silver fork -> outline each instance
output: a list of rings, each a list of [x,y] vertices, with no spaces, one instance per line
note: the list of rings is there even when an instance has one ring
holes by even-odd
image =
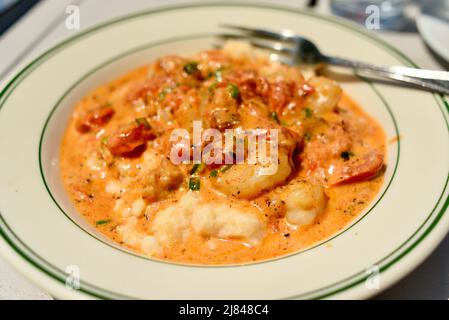
[[[326,55],[322,53],[314,43],[307,39],[297,35],[288,30],[277,32],[263,29],[224,24],[220,26],[238,31],[242,34],[225,34],[219,35],[225,38],[242,39],[249,41],[253,46],[276,52],[270,55],[271,60],[291,65],[305,64],[310,65],[331,65],[350,68],[360,73],[391,79],[423,88],[440,93],[449,94],[449,72],[443,71],[426,70],[401,66],[383,66]],[[260,41],[264,39],[268,41]]]

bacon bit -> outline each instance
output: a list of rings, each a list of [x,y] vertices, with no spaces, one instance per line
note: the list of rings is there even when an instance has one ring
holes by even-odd
[[[118,156],[125,156],[144,144],[148,141],[153,139],[156,137],[151,127],[147,126],[144,124],[135,124],[133,123],[122,129],[117,132],[109,138],[107,144],[110,151],[113,155]]]
[[[308,172],[312,172],[320,168],[324,170],[329,162],[336,158],[340,158],[342,152],[352,149],[353,142],[351,136],[346,130],[344,124],[338,123],[333,123],[329,125],[328,129],[325,133],[320,135],[312,141],[308,142],[301,156],[302,161],[302,165],[306,168]]]
[[[239,88],[243,99],[249,99],[259,95],[270,107],[272,111],[280,112],[290,103],[302,104],[303,98],[314,91],[313,87],[306,83],[299,85],[295,82],[282,80],[271,83],[265,78],[257,75],[256,71],[250,70],[232,72],[231,74],[227,75],[226,80],[236,84]]]
[[[146,80],[138,85],[132,89],[127,98],[128,102],[134,103],[141,99],[145,99],[148,95],[156,96],[161,88],[170,87],[174,86],[174,81],[169,77],[165,75],[160,75],[158,76],[154,76],[150,79]]]
[[[347,161],[336,167],[334,172],[331,176],[329,180],[329,185],[335,185],[358,182],[363,181],[370,179],[374,177],[383,169],[384,165],[384,156],[379,150],[375,150],[370,152],[359,158],[354,158],[353,160]]]
[[[265,78],[258,76],[255,71],[251,70],[245,70],[243,71],[239,71],[233,72],[226,77],[226,80],[238,86],[241,93],[244,99],[248,99],[256,96],[260,96],[264,98],[268,98],[270,88],[268,82]]]
[[[244,97],[252,97],[256,95],[258,95],[264,98],[268,97],[270,91],[270,87],[268,82],[265,78],[261,77],[255,77],[257,78],[253,78],[249,79],[241,85],[240,84],[241,89],[240,89]]]
[[[271,109],[280,112],[289,104],[293,102],[300,105],[302,104],[303,97],[304,93],[302,88],[298,88],[297,84],[292,81],[287,82],[287,81],[282,80],[270,84],[270,92],[268,98],[268,104],[270,105]]]
[[[149,90],[149,84],[148,82],[144,82],[135,88],[131,91],[127,98],[128,101],[134,103],[140,99],[143,99],[147,94]]]
[[[274,110],[281,111],[287,103],[291,100],[293,95],[293,91],[291,85],[284,81],[279,81],[273,84],[270,84],[270,94],[268,99],[270,107]]]
[[[103,126],[109,121],[114,114],[114,109],[110,107],[103,106],[89,112],[79,121],[76,125],[77,130],[82,133],[88,133],[91,129]]]

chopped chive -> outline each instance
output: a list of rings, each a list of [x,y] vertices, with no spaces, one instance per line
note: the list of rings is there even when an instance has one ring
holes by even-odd
[[[212,91],[216,89],[218,84],[217,83],[216,81],[215,83],[211,84],[208,89],[210,90],[208,91]]]
[[[200,163],[198,164],[194,164],[190,172],[191,176],[192,175],[199,173],[204,169],[205,165],[204,163]]]
[[[210,177],[217,177],[218,173],[218,171],[216,170],[212,170],[210,173]]]
[[[189,181],[188,185],[189,189],[193,191],[197,191],[200,190],[200,179],[196,177],[192,178],[190,178]]]
[[[350,151],[345,151],[341,152],[341,158],[345,159],[344,160],[344,161],[348,161],[352,155],[353,157],[354,155],[354,153]]]
[[[102,145],[106,145],[108,141],[108,137],[104,136],[106,137],[104,137],[101,139],[101,143]]]
[[[225,172],[230,169],[233,165],[234,164],[228,164],[226,165],[225,165],[221,167],[217,170],[212,170],[210,173],[210,177],[217,177],[218,175],[218,173],[222,173]]]
[[[219,169],[219,172],[223,173],[224,172],[230,169],[233,165],[232,164],[228,164],[224,166]]]
[[[270,115],[271,118],[276,121],[276,123],[280,124],[280,120],[278,116],[277,112],[271,112]]]
[[[188,62],[183,68],[183,69],[187,74],[191,75],[199,71],[198,68],[198,63],[196,62]]]
[[[311,118],[313,116],[313,112],[310,108],[306,107],[304,110],[306,118]]]
[[[152,128],[151,127],[149,123],[146,118],[137,118],[136,121],[137,124],[140,125],[144,125],[144,127],[148,129],[148,128]]]
[[[102,220],[96,221],[96,226],[107,224],[111,222],[111,220],[107,219],[109,220]]]
[[[240,97],[240,92],[238,87],[234,84],[231,83],[227,85],[229,86],[227,87],[230,92],[230,93],[232,97],[232,98],[237,99]]]
[[[172,88],[168,87],[166,88],[164,88],[159,94],[159,101],[163,101],[165,99],[166,95],[172,91]]]

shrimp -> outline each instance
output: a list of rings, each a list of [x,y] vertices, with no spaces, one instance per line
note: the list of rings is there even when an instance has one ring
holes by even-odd
[[[238,104],[236,99],[232,97],[230,90],[227,88],[217,88],[209,98],[210,100],[205,110],[208,117],[209,123],[211,127],[217,129],[222,130],[233,127],[239,121],[239,116],[237,110]]]
[[[384,166],[384,156],[382,152],[378,150],[374,150],[361,156],[345,162],[340,162],[333,166],[333,170],[329,177],[328,185],[337,185],[341,184],[358,182],[370,179],[378,175],[382,170]]]
[[[304,104],[312,108],[316,114],[322,114],[332,110],[332,109],[336,107],[341,98],[342,92],[341,87],[334,81],[330,79],[322,77],[312,77],[309,81],[309,85],[315,89],[306,97]]]
[[[323,132],[319,132],[313,140],[305,145],[304,151],[302,156],[303,162],[302,164],[308,172],[311,172],[325,168],[331,160],[339,158],[341,153],[351,149],[353,144],[352,138],[343,125],[339,123],[328,123],[324,121],[321,124],[324,128]]]
[[[263,164],[259,162],[255,164],[243,163],[235,165],[220,174],[213,182],[215,187],[225,193],[240,198],[253,198],[266,191],[276,187],[284,183],[289,176],[294,171],[294,166],[291,160],[291,156],[294,152],[300,138],[296,133],[281,126],[271,119],[267,117],[263,106],[265,105],[253,102],[240,106],[239,111],[240,119],[240,123],[243,129],[248,128],[257,128],[276,129],[278,133],[278,142],[267,140],[268,150],[271,150],[271,143],[278,143],[278,160],[277,167],[273,173],[267,171],[272,164]]]
[[[78,131],[82,133],[89,132],[91,129],[103,126],[111,119],[114,114],[114,109],[110,107],[106,106],[102,106],[93,110],[89,112],[78,122],[76,126]]]
[[[243,163],[234,165],[227,170],[223,172],[212,182],[215,187],[226,194],[240,198],[254,198],[263,192],[275,187],[284,183],[287,178],[291,173],[293,169],[291,164],[289,155],[281,148],[278,155],[278,164],[276,172],[268,176],[265,171],[269,165]]]
[[[299,179],[291,182],[287,185],[278,189],[277,192],[277,196],[285,202],[286,212],[285,216],[287,221],[290,223],[298,226],[303,225],[307,225],[313,223],[317,216],[323,212],[326,204],[326,196],[322,184],[316,180],[311,180]]]
[[[149,173],[145,173],[144,180],[145,186],[143,189],[143,198],[148,201],[152,202],[166,198],[170,193],[172,191],[176,190],[182,182],[184,178],[182,171],[178,167],[171,163],[171,161],[166,158],[162,158],[159,166]]]

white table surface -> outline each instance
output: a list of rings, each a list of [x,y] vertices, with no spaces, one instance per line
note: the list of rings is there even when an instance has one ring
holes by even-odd
[[[75,4],[80,7],[81,19],[81,30],[102,21],[137,10],[163,5],[192,1],[178,0],[45,0],[37,5],[5,34],[0,39],[0,83],[17,68],[48,48],[66,37],[72,35],[78,31],[70,31],[65,27],[66,7],[71,4]],[[409,275],[394,286],[379,294],[376,298],[385,299],[449,299],[449,235],[431,256],[419,267]],[[0,299],[53,299],[48,294],[37,288],[0,258]],[[424,68],[433,69],[443,69],[426,47],[418,35],[414,33],[379,33],[380,37],[400,49],[419,65]],[[296,7],[301,7],[306,0],[265,0],[265,2],[279,3]],[[321,0],[315,10],[324,13],[329,13],[327,0]]]

